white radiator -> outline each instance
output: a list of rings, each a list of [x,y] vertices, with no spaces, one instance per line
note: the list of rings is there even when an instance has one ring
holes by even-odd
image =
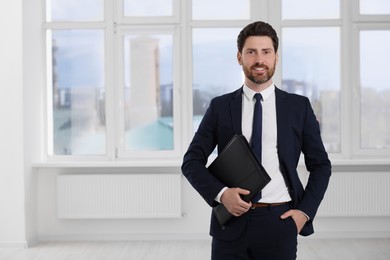
[[[318,216],[332,216],[336,217],[351,216],[369,217],[374,216],[378,217],[383,216],[390,216],[390,174],[385,172],[355,172],[351,173],[335,173],[332,175],[330,183],[324,199],[319,209]]]
[[[127,218],[176,218],[181,217],[181,174],[77,174],[71,175],[57,175],[58,217],[62,219],[104,219]]]

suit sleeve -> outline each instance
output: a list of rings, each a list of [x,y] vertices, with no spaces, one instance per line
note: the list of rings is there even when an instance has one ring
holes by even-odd
[[[303,196],[297,208],[306,213],[310,218],[311,222],[314,218],[319,206],[323,198],[328,185],[331,174],[331,164],[322,142],[319,124],[315,116],[309,101],[306,98],[306,110],[303,124],[302,149],[304,156],[306,168],[310,174]]]
[[[191,184],[210,206],[214,206],[218,203],[214,199],[217,195],[225,186],[219,181],[207,170],[206,166],[208,158],[215,148],[217,143],[216,132],[216,115],[214,107],[214,101],[211,101],[210,105],[206,112],[194,137],[187,151],[184,156],[182,167],[181,167],[183,174]]]

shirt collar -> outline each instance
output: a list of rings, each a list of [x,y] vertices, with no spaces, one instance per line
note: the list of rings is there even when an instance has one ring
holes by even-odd
[[[274,93],[275,89],[275,85],[273,84],[271,84],[271,85],[259,93],[263,96],[262,97],[263,101],[267,99]],[[244,84],[243,87],[243,92],[245,96],[248,100],[252,100],[254,96],[257,92],[254,91]]]

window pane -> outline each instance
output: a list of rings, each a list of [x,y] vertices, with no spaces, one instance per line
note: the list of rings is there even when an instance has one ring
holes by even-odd
[[[125,137],[127,150],[172,150],[174,145],[173,140],[174,133],[173,124],[173,42],[172,35],[162,35],[148,34],[139,35],[129,34],[124,37],[124,47],[125,81],[124,91],[125,99]]]
[[[282,19],[335,19],[340,18],[340,0],[282,0]]]
[[[173,0],[141,0],[143,1],[137,0],[124,0],[124,14],[126,17],[133,16],[173,16]]]
[[[105,80],[104,67],[104,35],[103,31],[97,30],[58,30],[52,32],[51,45],[52,43],[52,59],[53,83],[52,87],[53,99],[53,154],[58,155],[80,155],[101,154],[105,154],[105,132],[106,128],[105,105],[105,91],[104,84]]]
[[[390,14],[390,1],[388,0],[360,0],[360,13],[363,14],[369,15],[373,15]]]
[[[46,0],[47,17],[47,21],[102,21],[104,18],[104,0]]]
[[[365,148],[390,149],[390,101],[390,74],[388,73],[390,66],[390,53],[388,49],[390,45],[390,30],[385,31],[362,31],[360,34],[360,59],[361,109],[361,148]]]
[[[288,91],[306,96],[310,99],[313,108],[321,127],[321,132],[324,144],[328,152],[340,152],[340,46],[340,28],[333,28],[322,27],[320,28],[284,28],[282,32],[283,33],[282,46],[282,88]]]
[[[250,19],[250,0],[212,0],[214,1],[206,0],[192,0],[192,16],[194,20],[219,20],[246,19]]]
[[[242,71],[237,61],[237,53],[236,40],[240,29],[236,28],[215,28],[211,29],[193,29],[193,114],[194,132],[197,128],[207,108],[212,97],[232,91],[239,88],[243,83]]]

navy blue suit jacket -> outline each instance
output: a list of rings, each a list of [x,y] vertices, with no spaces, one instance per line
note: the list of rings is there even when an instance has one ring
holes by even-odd
[[[311,217],[299,234],[306,236],[314,232],[312,223],[327,188],[331,172],[331,165],[321,139],[319,125],[309,101],[306,97],[288,93],[275,87],[277,124],[277,148],[281,171],[288,187],[291,198],[291,207],[302,211]],[[214,199],[225,185],[215,178],[206,168],[208,157],[217,145],[219,153],[235,134],[242,134],[241,124],[242,118],[242,87],[234,92],[217,97],[212,100],[188,149],[184,156],[182,167],[183,174],[210,206],[214,207],[218,204]],[[210,235],[227,240],[233,240],[240,236],[247,222],[247,213],[239,217],[235,217],[223,227],[219,225],[214,215],[211,216]],[[306,187],[304,188],[298,176],[297,167],[301,153],[303,153],[306,167],[310,174]]]

